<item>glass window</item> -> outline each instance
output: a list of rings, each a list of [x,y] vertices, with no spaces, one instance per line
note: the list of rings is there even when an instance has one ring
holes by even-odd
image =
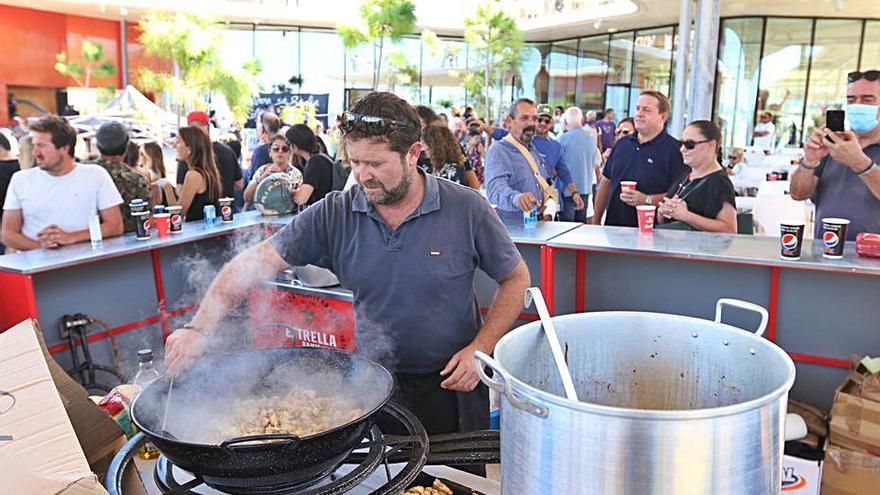
[[[541,71],[542,55],[549,50],[549,45],[526,45],[521,54],[520,67],[520,75],[522,79],[522,90],[519,96],[529,98],[534,100],[537,99],[535,86],[536,78]]]
[[[880,69],[880,21],[867,21],[865,28],[864,41],[864,45],[862,51],[860,70]]]
[[[804,140],[812,133],[816,126],[822,126],[825,122],[825,110],[830,109],[842,109],[846,102],[846,75],[858,67],[859,44],[861,40],[861,30],[862,22],[857,20],[841,20],[823,19],[817,21],[813,47],[806,115],[804,121]]]
[[[438,39],[437,44],[433,46],[423,45],[422,50],[421,87],[421,95],[420,100],[422,104],[443,106],[447,104],[462,107],[466,102],[466,92],[460,81],[467,71],[467,48],[465,42],[458,40]]]
[[[736,19],[726,20],[722,23],[720,48],[717,69],[715,104],[715,116],[720,121],[722,130],[722,143],[725,148],[740,147],[750,144],[758,87],[758,75],[760,64],[761,39],[763,31],[763,19],[753,19]]]
[[[608,84],[631,84],[632,66],[633,43],[634,32],[626,32],[624,33],[616,33],[611,38]]]
[[[578,40],[562,42],[552,43],[549,58],[549,71],[550,77],[549,92],[547,100],[539,103],[547,103],[553,106],[559,105],[567,107],[575,104],[576,79],[578,58]]]
[[[767,111],[772,114],[775,127],[774,148],[790,144],[798,145],[802,139],[804,110],[806,95],[807,69],[810,52],[810,43],[813,21],[809,19],[791,19],[771,18],[767,20],[765,46],[761,61],[761,69],[759,89],[757,101],[757,114]]]
[[[673,53],[673,27],[637,31],[634,44],[633,81],[632,96],[636,99],[641,91],[650,89],[659,91],[668,96],[671,90],[670,82],[671,60]],[[635,108],[635,101],[631,101],[631,108]]]
[[[329,121],[331,125],[336,115],[344,110],[344,79],[345,53],[341,39],[335,32],[303,30],[300,34],[300,68],[303,80],[303,84],[301,89],[303,93],[329,94],[328,104]]]
[[[581,39],[579,51],[579,60],[577,72],[578,76],[577,90],[578,90],[577,104],[587,110],[601,111],[604,103],[605,80],[608,70],[608,50],[609,36],[599,36]]]
[[[345,86],[349,88],[368,89],[372,88],[373,70],[374,70],[373,63],[375,52],[373,45],[370,42],[353,49],[349,49],[345,51]]]
[[[299,75],[298,44],[298,30],[285,31],[274,28],[256,29],[254,40],[254,45],[256,57],[261,63],[261,71],[256,78],[262,92],[273,92],[273,86],[279,84],[288,84],[290,78]]]

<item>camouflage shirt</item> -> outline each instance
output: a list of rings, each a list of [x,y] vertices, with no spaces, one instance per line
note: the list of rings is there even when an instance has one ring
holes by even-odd
[[[151,186],[143,176],[123,162],[112,161],[103,158],[99,158],[92,163],[102,167],[109,173],[115,185],[123,199],[122,212],[125,233],[136,231],[136,223],[134,219],[131,215],[129,204],[131,201],[138,198],[150,203],[151,199]]]

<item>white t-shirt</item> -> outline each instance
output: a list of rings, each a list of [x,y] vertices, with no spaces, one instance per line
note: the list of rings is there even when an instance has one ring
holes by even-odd
[[[108,172],[98,165],[88,164],[76,164],[72,171],[60,177],[53,176],[37,167],[13,174],[3,208],[5,210],[21,210],[23,217],[22,233],[32,239],[36,239],[38,233],[53,223],[68,233],[87,229],[89,217],[100,210],[120,205],[123,201]]]
[[[755,136],[753,140],[753,145],[757,148],[764,150],[772,150],[775,139],[775,125],[771,122],[767,123],[759,123],[755,125],[754,131],[763,132],[767,130],[768,134],[764,136]]]

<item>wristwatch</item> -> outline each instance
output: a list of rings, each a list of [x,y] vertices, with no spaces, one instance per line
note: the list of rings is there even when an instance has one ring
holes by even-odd
[[[182,328],[184,329],[196,331],[196,332],[201,334],[206,337],[208,336],[208,332],[202,328],[200,327],[195,326],[190,323],[185,323]]]
[[[652,196],[648,194],[647,196],[646,194],[645,204],[648,205],[653,205],[653,200]]]

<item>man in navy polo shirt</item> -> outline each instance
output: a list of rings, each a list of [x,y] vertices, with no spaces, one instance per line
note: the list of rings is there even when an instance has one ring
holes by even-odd
[[[219,272],[191,322],[172,334],[166,342],[166,366],[173,376],[205,350],[207,338],[229,310],[243,300],[249,289],[291,265],[312,264],[333,270],[343,285],[353,291],[357,350],[383,363],[395,373],[395,397],[414,412],[431,434],[482,429],[488,427],[488,390],[479,382],[474,359],[476,349],[489,353],[518,317],[525,289],[529,286],[529,272],[503,225],[486,200],[477,192],[424,173],[416,165],[421,150],[419,118],[414,109],[394,94],[376,92],[364,97],[344,116],[342,128],[353,173],[359,185],[344,192],[335,191],[301,213],[273,237],[241,253]],[[487,319],[483,322],[473,285],[476,268],[480,268],[500,284]]]
[[[669,114],[669,99],[658,91],[645,90],[638,98],[634,117],[636,132],[617,141],[609,157],[597,190],[593,223],[599,225],[605,213],[605,225],[637,227],[636,205],[657,205],[677,177],[681,176],[688,168],[683,162],[678,142],[665,131],[664,127]],[[620,191],[620,181],[633,181],[637,183],[636,190]]]

